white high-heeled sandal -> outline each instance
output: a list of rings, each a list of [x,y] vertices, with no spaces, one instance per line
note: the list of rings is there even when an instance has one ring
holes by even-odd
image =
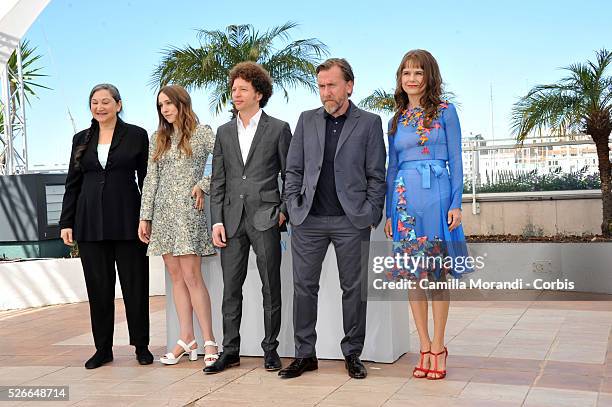
[[[219,356],[218,351],[217,353],[211,354],[207,354],[205,353],[204,357],[205,367],[208,367],[212,365],[218,360]],[[216,342],[212,341],[205,341],[204,346],[205,347],[209,346],[213,346],[218,348],[218,344]]]
[[[176,357],[172,352],[170,352],[159,358],[161,363],[167,365],[173,365],[177,364],[184,355],[188,355],[189,361],[195,361],[198,359],[197,346],[194,350],[190,348],[196,343],[195,339],[188,344],[185,344],[184,340],[179,339],[177,342],[178,345],[182,347],[184,351],[180,355]]]

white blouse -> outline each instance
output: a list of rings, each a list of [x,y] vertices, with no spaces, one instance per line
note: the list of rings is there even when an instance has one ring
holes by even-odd
[[[102,167],[105,169],[107,161],[108,161],[108,156],[111,144],[98,144],[97,149],[98,159]]]

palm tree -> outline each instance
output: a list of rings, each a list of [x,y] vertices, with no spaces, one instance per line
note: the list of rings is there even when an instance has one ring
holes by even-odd
[[[393,113],[395,110],[395,103],[394,96],[393,92],[388,92],[383,89],[376,89],[373,93],[368,96],[360,101],[359,104],[362,108],[369,110],[385,113]]]
[[[36,47],[30,45],[29,40],[24,40],[21,44],[22,75],[24,84],[24,94],[26,102],[30,104],[30,97],[36,97],[36,89],[52,89],[35,82],[43,77],[48,76],[39,72],[44,68],[35,66],[42,56],[36,53]],[[17,92],[17,80],[15,79],[18,71],[16,50],[9,57],[7,64],[8,69],[11,74],[9,76],[11,105],[15,107],[19,106],[20,101]],[[0,144],[0,167],[3,167],[6,158],[5,143],[3,139]],[[0,132],[4,133],[4,109],[0,109]],[[15,118],[16,110],[12,109],[8,122],[16,127]]]
[[[512,107],[512,127],[518,142],[522,143],[533,130],[550,129],[553,133],[562,134],[571,131],[581,131],[591,136],[596,146],[602,193],[603,219],[601,227],[604,236],[612,236],[612,212],[611,169],[609,139],[612,128],[612,76],[606,76],[606,70],[612,62],[612,52],[604,49],[596,52],[596,60],[573,64],[562,69],[569,74],[558,82],[553,84],[535,86]]]
[[[36,54],[36,47],[30,46],[29,41],[25,39],[21,45],[22,72],[24,84],[24,91],[26,102],[30,102],[29,97],[33,96],[36,97],[35,89],[51,89],[36,82],[42,77],[48,76],[39,72],[44,68],[33,66],[38,62],[42,56],[41,54]],[[9,58],[7,64],[9,71],[16,76],[18,71],[17,62],[17,55],[15,50]],[[20,103],[16,93],[17,82],[15,78],[9,77],[10,87],[10,95],[14,95],[12,101],[14,107]],[[0,109],[0,128],[3,124],[4,120],[3,116],[4,112]]]
[[[361,100],[359,104],[362,108],[383,113],[394,113],[396,108],[395,106],[394,91],[386,91],[380,88],[375,90],[372,94]],[[456,96],[453,92],[447,91],[443,91],[441,97],[442,100],[446,100],[453,103],[458,107],[461,105],[456,101]]]
[[[151,85],[156,88],[172,82],[188,89],[207,88],[211,89],[210,106],[217,113],[221,112],[231,99],[231,90],[228,82],[229,72],[238,62],[251,61],[259,63],[270,73],[276,87],[282,91],[288,101],[288,89],[303,86],[314,92],[317,88],[315,80],[315,69],[322,56],[327,54],[327,46],[315,38],[290,41],[289,31],[298,25],[293,22],[288,22],[262,33],[256,31],[252,25],[230,25],[223,31],[198,30],[199,46],[170,47],[165,50],[161,61],[152,74]],[[277,42],[284,42],[279,50],[275,46]]]

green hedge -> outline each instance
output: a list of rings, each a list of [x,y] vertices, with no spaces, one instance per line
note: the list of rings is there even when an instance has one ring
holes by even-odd
[[[581,169],[570,173],[562,173],[560,168],[541,174],[537,170],[512,172],[510,171],[501,171],[497,172],[497,178],[496,182],[492,182],[487,174],[486,182],[476,188],[476,193],[511,192],[556,191],[569,190],[597,190],[601,188],[601,185],[598,173],[592,174],[587,174],[587,166]],[[471,179],[464,179],[464,193],[472,193],[472,188]]]

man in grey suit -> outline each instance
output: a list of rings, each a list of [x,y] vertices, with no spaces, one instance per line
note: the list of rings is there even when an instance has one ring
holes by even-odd
[[[210,203],[213,244],[221,249],[221,261],[224,285],[222,305],[223,323],[223,352],[214,364],[205,368],[204,373],[217,373],[240,363],[240,327],[242,312],[242,287],[246,277],[250,246],[254,250],[262,284],[265,336],[261,344],[264,351],[264,366],[266,370],[279,370],[282,366],[277,350],[281,319],[281,292],[280,273],[281,257],[280,232],[287,218],[284,191],[279,191],[278,176],[280,172],[284,184],[287,153],[291,139],[291,131],[287,123],[269,116],[262,109],[272,94],[272,81],[268,73],[258,63],[244,62],[235,66],[230,73],[230,84],[232,88],[232,101],[238,113],[236,118],[218,128],[214,150],[210,194]]]
[[[315,346],[316,342],[317,298],[322,264],[330,242],[334,246],[342,291],[343,325],[345,336],[340,343],[349,377],[365,378],[368,372],[359,358],[364,345],[366,322],[366,299],[362,297],[362,271],[367,265],[367,254],[362,256],[362,248],[368,249],[371,229],[381,221],[385,192],[385,149],[380,116],[362,110],[350,102],[355,77],[350,66],[345,59],[332,58],[317,67],[317,81],[323,107],[301,113],[288,153],[285,186],[288,210],[292,226],[292,245],[294,292],[293,308],[294,318],[295,360],[278,374],[283,378],[299,377],[303,372],[318,369]]]

